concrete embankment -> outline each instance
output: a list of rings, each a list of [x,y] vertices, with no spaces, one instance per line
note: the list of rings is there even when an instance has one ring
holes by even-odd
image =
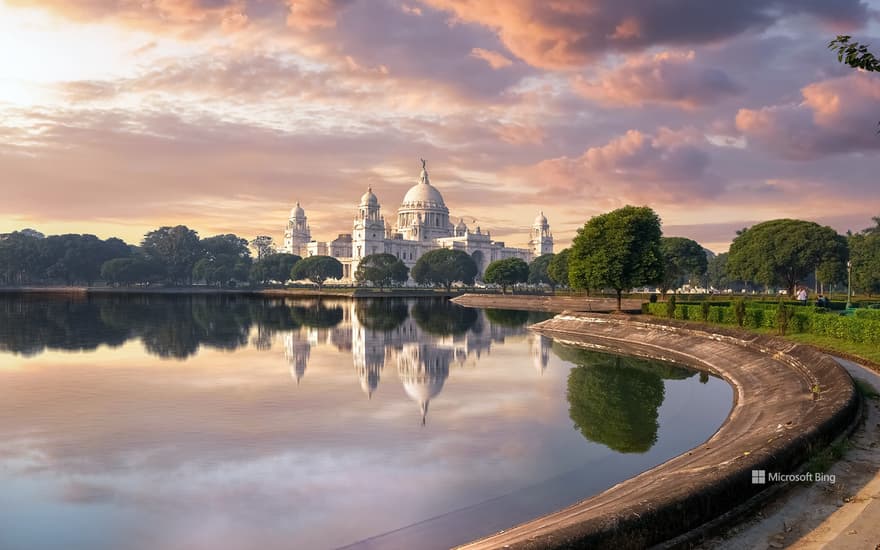
[[[544,311],[558,313],[565,311],[603,313],[617,310],[617,299],[579,296],[539,295],[514,295],[480,294],[469,293],[453,298],[453,302],[466,307],[508,309],[538,311]],[[634,299],[623,299],[621,306],[625,312],[640,312],[642,300]]]
[[[180,287],[103,287],[49,286],[45,287],[0,287],[0,295],[89,296],[114,295],[163,295],[206,296],[220,295],[269,297],[316,298],[440,298],[449,298],[461,295],[458,291],[448,293],[441,290],[410,288],[400,288],[380,290],[368,288],[329,287],[319,292],[313,288],[220,288],[200,286]]]
[[[753,483],[752,470],[783,474],[796,473],[809,455],[855,425],[860,413],[860,400],[849,375],[831,358],[815,350],[775,338],[716,327],[627,316],[604,316],[567,312],[531,327],[536,331],[571,345],[669,361],[717,374],[734,387],[735,403],[727,420],[707,442],[656,467],[570,507],[463,546],[468,549],[513,548],[640,548],[665,544],[686,533],[698,533],[752,506],[776,486],[771,482],[767,485]]]

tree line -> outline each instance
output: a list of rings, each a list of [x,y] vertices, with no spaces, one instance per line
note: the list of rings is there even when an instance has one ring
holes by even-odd
[[[493,261],[487,266],[481,280],[501,287],[503,292],[518,284],[545,285],[554,290],[559,286],[590,292],[610,290],[617,294],[648,285],[656,285],[663,293],[689,282],[697,286],[742,289],[780,287],[793,294],[795,286],[811,279],[822,285],[844,283],[851,272],[854,291],[870,295],[880,293],[880,216],[873,219],[875,226],[845,235],[813,222],[790,219],[771,220],[738,231],[728,252],[713,257],[693,239],[662,236],[660,217],[649,207],[629,206],[591,218],[578,232],[570,248],[526,262],[516,257]],[[250,241],[230,233],[203,238],[185,225],[161,227],[146,234],[139,245],[129,245],[117,238],[102,239],[88,234],[43,235],[30,229],[0,235],[0,285],[57,284],[91,284],[100,281],[119,286],[148,284],[189,285],[195,282],[214,286],[269,285],[307,279],[322,289],[325,282],[343,277],[343,265],[330,256],[303,257],[277,252],[270,236],[259,236]],[[382,288],[404,285],[411,277],[417,284],[451,289],[453,284],[473,285],[480,274],[475,260],[463,250],[437,249],[422,255],[410,271],[403,261],[391,254],[373,254],[362,259],[353,275],[356,284]]]

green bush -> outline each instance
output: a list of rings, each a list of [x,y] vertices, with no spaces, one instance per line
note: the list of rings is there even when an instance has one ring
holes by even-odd
[[[666,307],[666,318],[675,318],[676,303],[676,299],[674,294],[667,298]]]
[[[742,313],[742,322],[744,327],[782,331],[789,333],[808,333],[828,336],[851,342],[880,345],[880,319],[870,314],[847,317],[815,307],[792,306],[787,302],[776,302],[776,311],[771,311],[763,304],[759,307],[753,307],[749,302]],[[672,318],[687,320],[706,320],[713,323],[731,325],[738,324],[734,306],[710,304],[706,313],[706,302],[699,304],[692,303],[678,304],[670,311],[668,303],[643,303],[643,313],[666,318],[672,310]],[[784,327],[780,327],[780,307],[785,309]]]
[[[700,318],[704,321],[708,321],[710,313],[711,307],[710,303],[707,301],[703,301],[700,306]]]

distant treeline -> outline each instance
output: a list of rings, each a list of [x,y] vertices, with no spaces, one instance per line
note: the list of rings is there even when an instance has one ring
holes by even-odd
[[[590,219],[579,231],[570,248],[536,258],[529,264],[515,257],[493,261],[480,275],[477,264],[467,252],[457,249],[437,249],[422,255],[410,271],[401,259],[389,254],[375,254],[361,259],[352,279],[358,284],[382,288],[404,284],[412,278],[419,285],[450,287],[454,283],[470,285],[478,278],[505,289],[522,285],[562,286],[590,292],[623,291],[644,287],[657,287],[663,292],[689,284],[693,287],[740,290],[786,290],[792,296],[797,286],[841,285],[844,290],[851,277],[853,291],[870,295],[880,293],[880,217],[874,218],[875,225],[857,233],[838,234],[834,229],[808,221],[789,219],[770,220],[738,231],[728,253],[714,255],[692,239],[663,236],[659,217],[648,207],[625,207]],[[130,245],[117,238],[102,240],[93,235],[67,234],[46,237],[31,229],[0,235],[0,285],[91,285],[99,280],[117,286],[154,284],[223,286],[285,284],[290,281],[309,280],[321,287],[325,281],[341,279],[344,267],[337,259],[326,256],[301,257],[277,252],[271,237],[259,236],[250,241],[230,233],[203,238],[187,226],[161,227],[146,234],[139,246]]]

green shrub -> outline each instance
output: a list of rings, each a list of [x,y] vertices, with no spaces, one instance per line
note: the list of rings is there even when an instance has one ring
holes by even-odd
[[[776,323],[779,335],[785,335],[789,325],[789,322],[793,314],[792,309],[787,306],[783,300],[780,300],[776,310]]]
[[[676,300],[674,293],[673,295],[668,297],[666,304],[666,318],[675,318]]]
[[[710,302],[704,300],[700,306],[700,317],[702,321],[708,321],[710,313],[711,307]]]
[[[734,317],[738,326],[743,327],[745,322],[746,308],[745,301],[741,299],[735,302],[733,307],[733,311]]]

